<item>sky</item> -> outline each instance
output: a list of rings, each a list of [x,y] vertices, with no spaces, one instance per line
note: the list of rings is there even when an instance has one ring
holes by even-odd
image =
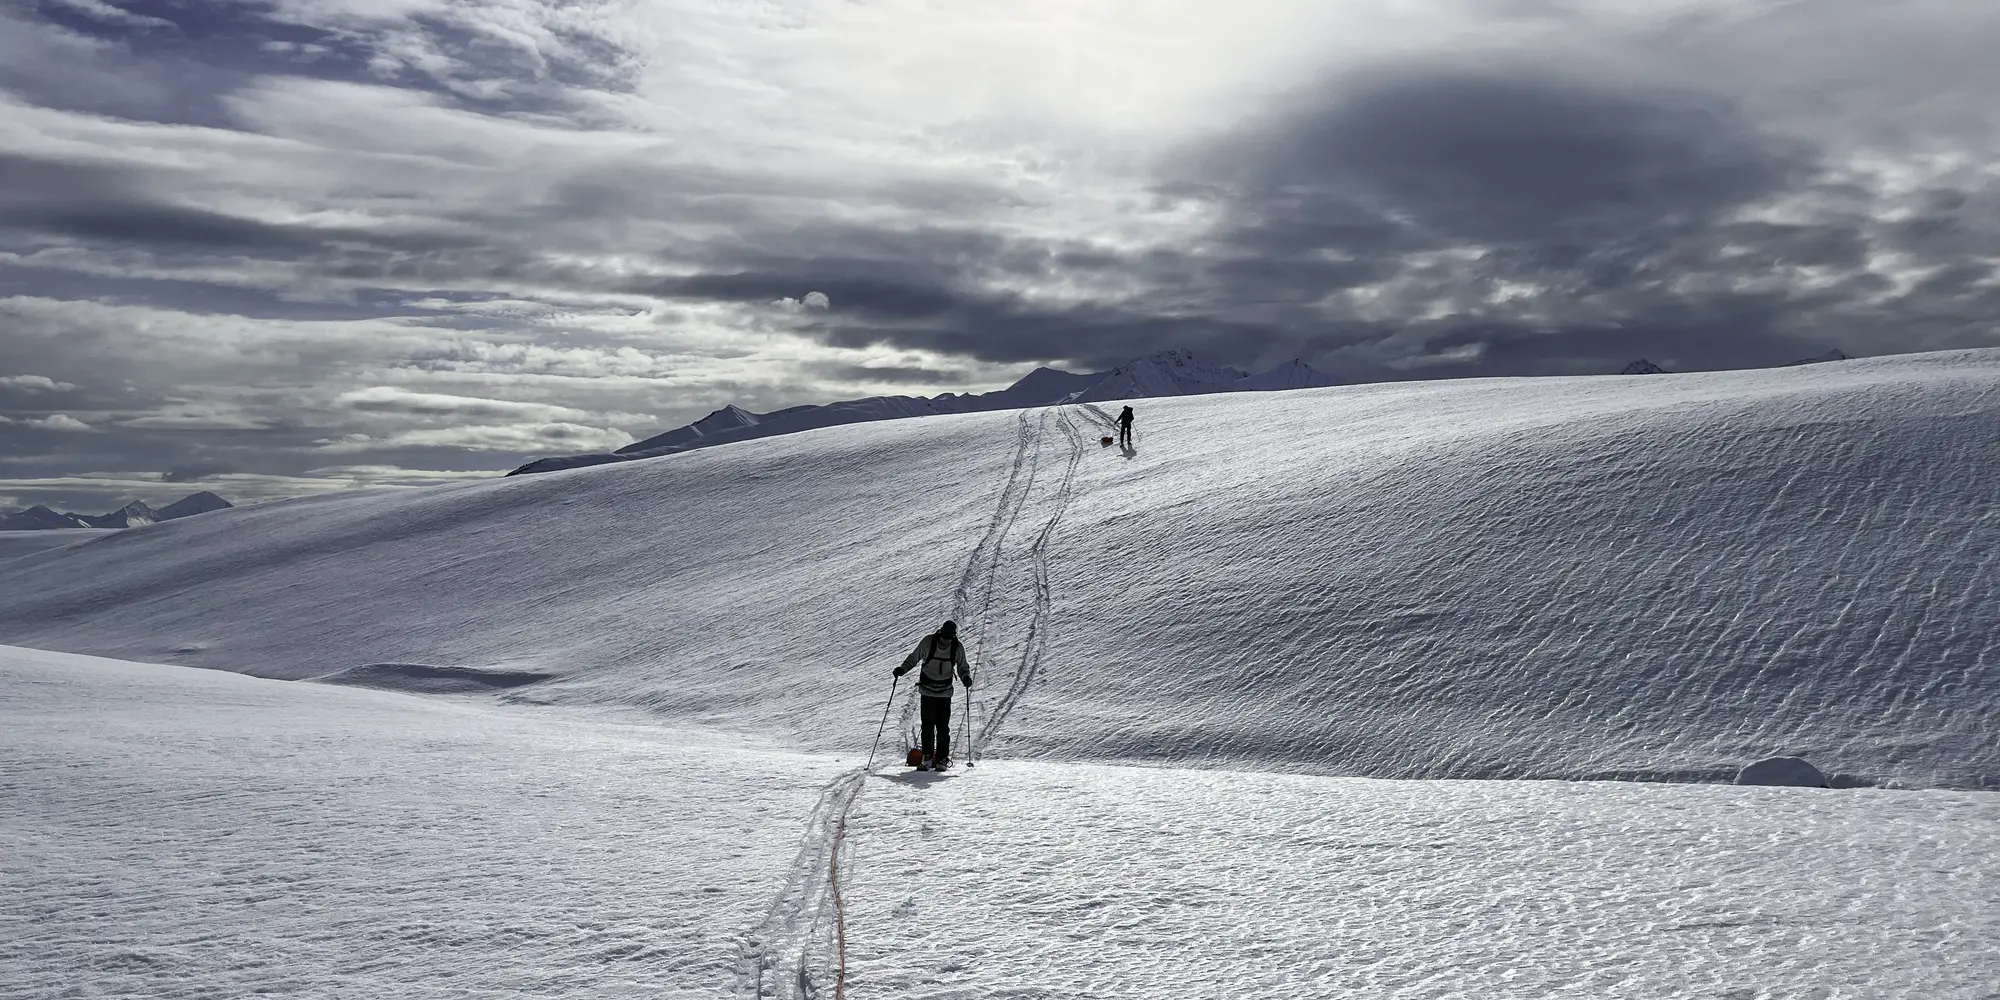
[[[1040,363],[1090,371],[1170,347],[1250,370],[1297,358],[1352,381],[1613,372],[1642,355],[1674,371],[1774,365],[1838,348],[1857,355],[2000,345],[1999,6],[1979,0],[1133,0],[584,0],[0,0],[0,511],[38,501],[88,512],[210,488],[236,501],[490,475],[541,455],[609,450],[733,403],[755,411],[864,395],[997,389]]]

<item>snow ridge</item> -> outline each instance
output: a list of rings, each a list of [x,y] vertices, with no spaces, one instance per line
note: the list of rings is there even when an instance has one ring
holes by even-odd
[[[1335,386],[1337,380],[1297,359],[1252,376],[1232,367],[1212,367],[1199,363],[1189,351],[1176,349],[1150,355],[1104,373],[1078,374],[1041,367],[1001,391],[968,395],[945,393],[935,397],[885,396],[794,407],[759,415],[730,404],[691,424],[634,443],[612,453],[551,457],[533,460],[509,475],[548,472],[672,454],[709,446],[856,423],[923,416],[998,411],[1066,403],[1166,397],[1226,392],[1283,390]]]

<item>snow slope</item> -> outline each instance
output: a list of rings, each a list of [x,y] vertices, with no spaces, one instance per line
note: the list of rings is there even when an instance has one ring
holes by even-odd
[[[1849,997],[1969,1000],[1991,996],[1999,921],[1989,847],[2000,834],[2000,798],[1977,793],[1532,782],[1410,782],[990,760],[970,773],[857,775],[857,763],[700,742],[667,726],[622,724],[601,714],[521,709],[0,648],[0,994],[10,998],[304,996],[376,1000],[441,997],[830,997],[843,972],[846,998],[1078,997],[1313,997],[1402,1000],[1472,997]]]
[[[76,527],[72,528],[47,528],[35,530],[0,531],[0,561],[48,549],[70,545],[100,537],[118,529]]]
[[[849,997],[1160,997],[1542,998],[1839,997],[1985,1000],[2000,980],[2000,880],[1987,871],[2000,826],[2000,799],[1993,795],[1546,782],[1414,782],[993,761],[969,776],[908,774],[874,778],[847,825],[843,882]]]
[[[550,675],[503,691],[507,700],[638,707],[678,726],[737,731],[773,747],[852,753],[868,744],[896,661],[940,617],[960,619],[980,676],[975,709],[987,753],[1000,757],[1220,765],[1373,776],[1730,778],[1744,762],[1798,753],[1844,781],[1972,788],[2000,784],[1996,489],[2000,480],[2000,351],[1909,356],[1750,372],[1379,385],[1140,401],[1137,451],[1097,447],[1107,415],[1090,405],[857,424],[608,466],[411,491],[344,494],[216,512],[0,563],[0,641],[289,677],[406,677],[382,664]]]
[[[0,963],[0,995],[15,1000],[93,996],[198,998],[264,995],[359,998],[581,996],[721,997],[738,972],[741,929],[760,920],[797,849],[798,822],[834,765],[823,759],[691,743],[658,726],[540,717],[399,695],[0,648]]]

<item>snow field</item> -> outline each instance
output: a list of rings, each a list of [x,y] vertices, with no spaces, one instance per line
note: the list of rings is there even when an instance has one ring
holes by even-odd
[[[1991,846],[2000,836],[2000,801],[1987,794],[1580,782],[1404,781],[994,760],[944,776],[785,754],[596,713],[495,707],[467,697],[425,697],[0,647],[0,888],[0,995],[198,997],[260,993],[352,997],[826,997],[843,975],[846,997],[1779,997],[1987,998],[2000,965]]]
[[[976,707],[987,751],[998,757],[1140,762],[1396,777],[1619,777],[1728,780],[1743,763],[1780,753],[1804,756],[1843,782],[1982,788],[2000,783],[1999,643],[2000,351],[1918,355],[1763,371],[1624,378],[1471,380],[1135,401],[1142,438],[1133,453],[1096,445],[1111,410],[1079,406],[850,425],[607,466],[414,491],[337,495],[207,514],[0,563],[0,642],[292,677],[405,677],[420,669],[552,678],[501,695],[522,702],[635,706],[676,727],[758,734],[793,749],[858,755],[871,737],[893,664],[942,617],[961,620],[980,681]]]
[[[10,998],[247,996],[258,993],[343,998],[724,997],[737,973],[740,932],[760,919],[798,846],[799,821],[837,765],[824,759],[683,741],[657,726],[512,712],[468,703],[0,648],[0,963],[0,994]]]
[[[872,778],[849,819],[844,876],[849,998],[1160,998],[1202,997],[1453,998],[1991,998],[2000,972],[2000,879],[1992,874],[1991,847],[2000,840],[2000,800],[1980,793],[1845,791],[1619,783],[1396,781],[992,761],[967,774],[889,773]]]

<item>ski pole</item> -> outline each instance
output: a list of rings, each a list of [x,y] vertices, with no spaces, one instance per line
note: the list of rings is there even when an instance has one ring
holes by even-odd
[[[966,748],[967,768],[970,769],[976,765],[976,749],[973,739],[973,695],[969,688],[967,694],[964,733],[964,740]]]
[[[882,734],[886,727],[886,722],[890,709],[893,705],[895,692],[900,680],[900,675],[892,677],[892,689],[884,710],[881,722],[878,726],[878,732],[868,760],[865,770],[872,771],[872,761],[878,749]]]

